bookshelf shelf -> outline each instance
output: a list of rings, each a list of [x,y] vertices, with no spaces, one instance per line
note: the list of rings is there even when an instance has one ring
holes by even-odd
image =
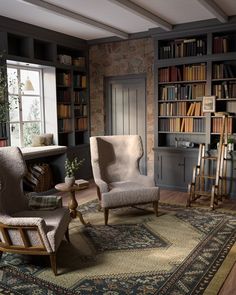
[[[175,81],[163,82],[159,82],[159,85],[164,85],[179,84],[191,84],[200,83],[204,83],[207,81],[205,80],[193,80],[189,81],[185,80],[187,81]]]

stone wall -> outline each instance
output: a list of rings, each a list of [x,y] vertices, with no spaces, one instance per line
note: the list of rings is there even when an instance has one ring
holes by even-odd
[[[105,90],[104,79],[105,77],[134,74],[146,74],[147,82],[146,96],[147,106],[147,144],[148,174],[151,175],[154,169],[153,153],[152,149],[154,144],[154,102],[153,104],[154,96],[154,78],[153,74],[154,56],[154,46],[152,38],[145,38],[143,39],[131,40],[95,45],[91,46],[89,51],[90,65],[90,98],[91,120],[91,135],[104,135],[105,129]]]

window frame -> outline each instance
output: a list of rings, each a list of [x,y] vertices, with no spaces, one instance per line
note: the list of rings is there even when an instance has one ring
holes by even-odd
[[[34,67],[26,65],[20,65],[12,63],[7,63],[7,69],[12,69],[16,70],[16,74],[18,86],[18,93],[16,94],[18,97],[18,104],[17,102],[19,112],[18,113],[19,117],[19,121],[11,121],[9,117],[9,128],[11,124],[19,124],[19,141],[20,147],[25,147],[24,142],[24,124],[26,123],[30,123],[39,122],[40,124],[41,133],[45,133],[45,105],[44,101],[43,82],[43,69],[40,67]],[[24,93],[24,90],[21,90],[19,86],[21,82],[20,79],[20,71],[22,70],[39,72],[39,94],[28,94]],[[40,120],[26,120],[28,121],[23,120],[23,116],[22,97],[39,97],[40,103]],[[8,100],[10,96],[14,96],[14,92],[13,94],[8,92]],[[9,130],[10,134],[10,146],[11,144],[11,130]]]

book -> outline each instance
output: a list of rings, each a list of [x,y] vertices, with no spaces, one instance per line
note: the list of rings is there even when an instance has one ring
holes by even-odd
[[[75,185],[79,186],[79,188],[83,189],[88,188],[89,184],[89,181],[82,179],[77,179],[79,180],[75,180]]]

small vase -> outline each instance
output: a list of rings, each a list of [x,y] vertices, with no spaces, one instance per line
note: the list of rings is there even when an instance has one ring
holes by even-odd
[[[234,143],[228,143],[228,151],[230,152],[234,151]]]
[[[65,177],[65,183],[70,186],[74,186],[73,185],[75,182],[75,177],[73,176],[71,177]]]

